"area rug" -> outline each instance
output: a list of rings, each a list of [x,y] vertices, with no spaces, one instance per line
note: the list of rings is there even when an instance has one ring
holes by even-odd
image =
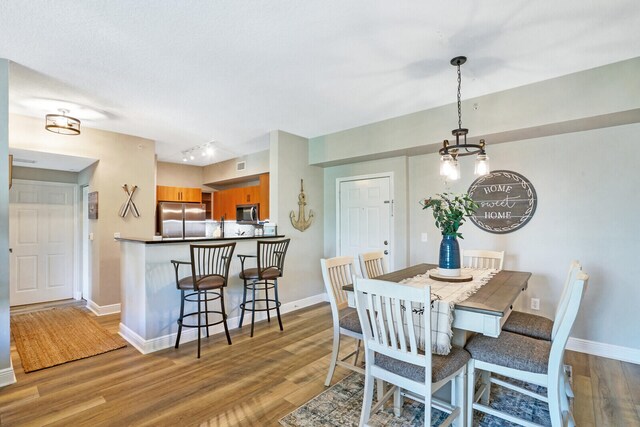
[[[11,315],[11,331],[25,372],[31,372],[72,361],[93,356],[124,347],[126,343],[121,337],[110,333],[102,327],[84,311],[75,307],[64,307],[29,313]]]
[[[362,405],[364,382],[364,375],[354,373],[331,387],[280,420],[280,424],[287,427],[358,426]],[[546,426],[551,426],[548,409],[545,403],[492,383],[490,407],[516,415],[521,418]],[[394,427],[423,425],[424,405],[405,398],[402,414],[399,418],[395,417],[392,408],[388,407],[380,410],[370,418],[369,426],[389,426]],[[516,425],[495,417],[483,414],[476,411],[474,415],[474,426],[489,427],[503,427]],[[431,426],[437,426],[446,418],[446,414],[433,408]],[[538,393],[546,394],[546,388],[519,383],[528,389]]]

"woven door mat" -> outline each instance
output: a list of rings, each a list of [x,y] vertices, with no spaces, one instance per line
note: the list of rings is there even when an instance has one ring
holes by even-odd
[[[11,330],[22,364],[25,373],[34,371],[93,356],[125,347],[126,343],[120,336],[110,333],[81,309],[74,307],[65,307],[29,313],[11,315]]]

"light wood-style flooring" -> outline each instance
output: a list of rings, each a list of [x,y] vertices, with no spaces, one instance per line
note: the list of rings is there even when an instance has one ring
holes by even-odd
[[[144,356],[131,346],[94,357],[27,374],[23,372],[18,354],[12,345],[12,359],[18,382],[0,390],[0,426],[48,425],[61,426],[225,426],[229,425],[256,426],[277,425],[280,418],[323,391],[332,343],[331,315],[329,304],[321,304],[283,316],[285,332],[280,332],[276,322],[258,324],[253,338],[249,338],[249,328],[232,329],[233,345],[227,346],[224,334],[203,340],[202,358],[197,360],[195,342],[183,344],[178,350],[172,348]],[[573,366],[575,398],[574,415],[579,426],[640,426],[640,366],[598,357],[569,352],[566,360]],[[119,315],[97,317],[98,322],[114,333],[118,331]],[[338,366],[333,382],[341,380],[348,372]],[[353,349],[350,342],[346,350]]]

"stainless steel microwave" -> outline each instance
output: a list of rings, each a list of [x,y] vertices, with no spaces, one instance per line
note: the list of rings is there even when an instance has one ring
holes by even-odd
[[[259,204],[243,204],[236,206],[236,219],[237,223],[252,224],[256,224],[259,220]]]

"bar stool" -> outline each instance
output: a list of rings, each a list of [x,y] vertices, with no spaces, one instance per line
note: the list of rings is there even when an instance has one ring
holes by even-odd
[[[275,241],[257,241],[257,251],[256,255],[238,255],[241,261],[241,272],[239,276],[244,282],[243,302],[240,304],[241,314],[238,328],[242,328],[245,310],[251,311],[252,315],[251,324],[251,332],[250,336],[253,337],[256,311],[266,311],[268,323],[270,320],[270,310],[276,309],[280,330],[283,330],[280,312],[280,303],[278,297],[278,278],[282,277],[285,257],[289,245],[290,239],[284,239]],[[248,258],[257,258],[257,268],[245,268],[245,260]],[[256,298],[256,291],[265,291],[265,298]],[[265,308],[256,308],[256,302],[265,302]],[[247,301],[247,290],[252,291],[252,298]],[[274,292],[274,297],[269,299],[269,291],[272,288]]]
[[[197,357],[200,358],[201,338],[201,329],[205,327],[207,337],[209,337],[209,327],[223,322],[228,344],[232,345],[226,320],[227,316],[225,311],[223,289],[227,285],[229,268],[236,242],[219,245],[190,245],[190,262],[171,260],[175,270],[177,287],[181,292],[180,316],[178,320],[178,330],[175,347],[178,348],[183,327],[190,328],[198,328],[198,344]],[[178,274],[180,265],[191,265],[191,274],[180,279]],[[184,314],[185,301],[197,302],[197,311]],[[208,310],[208,303],[220,299],[220,311]],[[215,322],[209,323],[209,313],[222,315],[222,320]],[[193,323],[189,324],[184,322],[184,318],[192,318],[197,316],[197,324]],[[202,324],[202,314],[205,318],[206,323]],[[201,309],[204,302],[204,311]]]

